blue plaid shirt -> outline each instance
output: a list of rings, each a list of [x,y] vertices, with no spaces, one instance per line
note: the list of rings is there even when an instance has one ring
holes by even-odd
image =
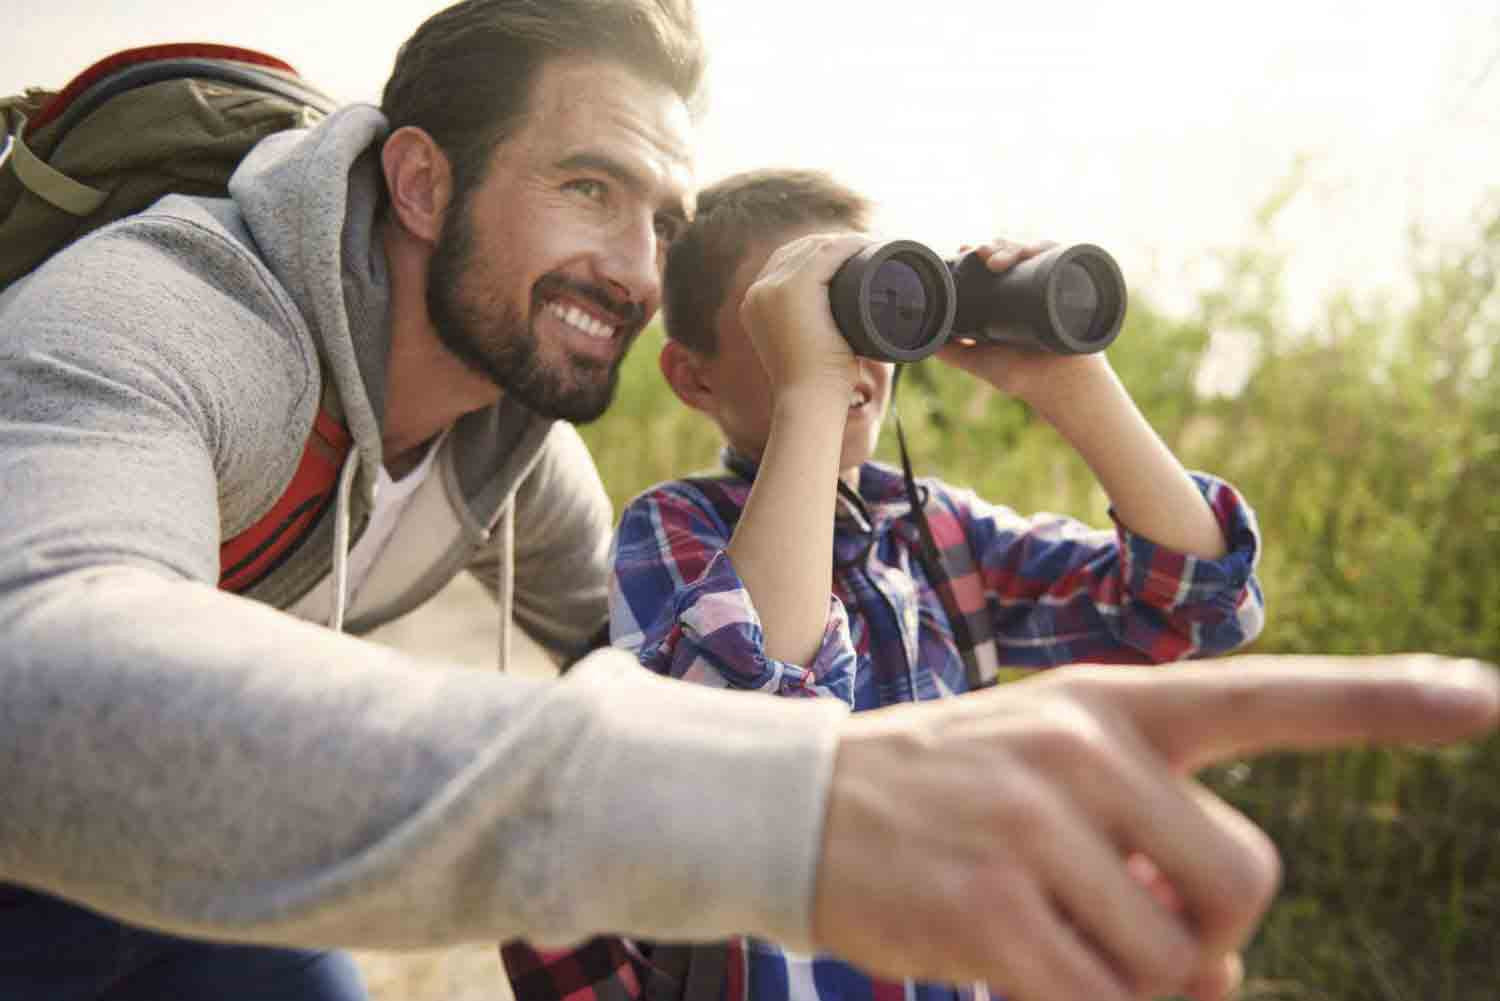
[[[805,666],[768,658],[757,613],[725,550],[755,475],[754,463],[726,452],[730,476],[716,479],[710,491],[694,479],[665,483],[636,498],[625,510],[614,544],[611,616],[613,642],[636,650],[643,664],[658,673],[712,686],[843,700],[856,711],[955,694],[967,690],[965,671],[943,604],[920,557],[919,538],[900,471],[873,462],[860,467],[858,509],[845,500],[836,521],[828,622],[818,654]],[[1003,667],[1037,669],[1077,662],[1152,664],[1231,651],[1255,638],[1263,625],[1263,599],[1253,572],[1260,542],[1253,513],[1238,492],[1213,476],[1192,474],[1229,542],[1226,555],[1211,561],[1165,550],[1118,523],[1103,531],[1051,513],[1027,517],[937,480],[921,480],[929,519],[949,519],[969,543]],[[731,944],[724,1001],[950,1001],[988,998],[985,986],[887,982],[874,979],[834,957],[792,954],[771,943],[746,938]],[[637,997],[650,974],[649,946],[602,938],[577,950],[543,954],[516,942],[504,951],[519,1001]]]

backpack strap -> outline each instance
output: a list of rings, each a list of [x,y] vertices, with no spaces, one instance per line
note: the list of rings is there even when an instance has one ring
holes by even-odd
[[[0,109],[0,126],[5,132],[4,148],[0,150],[0,166],[9,161],[13,173],[23,186],[56,208],[73,216],[87,216],[99,208],[107,198],[107,193],[83,184],[50,166],[33,152],[24,139],[29,125],[27,116],[18,108]]]
[[[683,944],[674,943],[654,944],[650,947],[650,961],[652,969],[643,986],[641,1001],[747,1001],[747,983],[746,958],[743,939],[732,939],[724,942]]]
[[[282,562],[315,525],[335,495],[339,473],[352,446],[352,435],[323,408],[318,413],[293,478],[271,509],[250,527],[221,544],[219,589],[236,593],[245,592]]]

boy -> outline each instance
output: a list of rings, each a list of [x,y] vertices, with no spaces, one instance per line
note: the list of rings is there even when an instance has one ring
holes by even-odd
[[[769,170],[733,176],[700,193],[697,218],[670,250],[665,278],[663,375],[681,401],[711,417],[725,434],[727,477],[670,482],[647,491],[625,509],[615,546],[611,612],[613,642],[635,649],[645,665],[660,673],[716,686],[841,699],[857,710],[960,693],[969,687],[960,648],[922,553],[901,473],[870,461],[890,399],[893,366],[853,355],[833,324],[826,286],[841,263],[869,242],[865,199],[816,172]],[[1110,498],[1117,531],[1102,533],[1053,515],[1026,518],[938,480],[922,480],[929,518],[951,518],[962,530],[981,580],[1001,662],[1007,666],[1048,667],[1078,661],[1154,663],[1232,650],[1257,635],[1264,615],[1253,568],[1259,543],[1252,514],[1233,488],[1210,477],[1189,475],[1155,435],[1101,354],[1065,357],[1011,348],[954,345],[939,356],[1027,402],[1079,451]],[[746,939],[722,947],[687,949],[597,940],[564,957],[507,946],[506,960],[521,1001],[566,995],[586,981],[608,995],[604,980],[630,994],[779,999],[984,996],[983,987],[879,983],[832,957],[793,955],[770,943]],[[1040,250],[996,242],[977,248],[996,272]]]

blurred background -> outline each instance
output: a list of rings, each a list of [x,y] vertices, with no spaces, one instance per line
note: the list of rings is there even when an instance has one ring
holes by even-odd
[[[1500,12],[1493,3],[1445,0],[1422,6],[1271,0],[1249,7],[1183,2],[1033,4],[840,2],[701,0],[711,59],[700,146],[701,179],[768,164],[824,167],[881,202],[883,230],[947,249],[989,235],[1097,242],[1116,255],[1131,286],[1131,314],[1109,357],[1161,433],[1186,462],[1236,482],[1260,512],[1269,621],[1257,651],[1355,653],[1422,649],[1500,660],[1500,181]],[[1287,860],[1286,889],[1249,954],[1249,997],[1266,1001],[1494,1001],[1500,985],[1500,741],[1462,748],[1275,756],[1218,768],[1205,778],[1272,833]],[[165,41],[224,41],[276,53],[341,99],[376,100],[398,44],[439,4],[267,1],[241,8],[163,0],[9,1],[0,94],[63,83],[89,62],[119,48]],[[1104,500],[1072,454],[1023,408],[934,363],[921,363],[904,379],[900,409],[919,472],[945,476],[1023,511],[1050,509],[1105,523]],[[647,332],[627,363],[616,407],[585,433],[617,505],[655,481],[715,464],[716,437],[668,395],[654,366],[659,333]],[[505,997],[490,947],[413,956],[362,955],[381,1001]],[[462,581],[437,604],[381,632],[378,639],[489,665],[493,647],[484,601]]]

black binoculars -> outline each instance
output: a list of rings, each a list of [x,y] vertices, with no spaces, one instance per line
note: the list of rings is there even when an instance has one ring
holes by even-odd
[[[974,253],[944,260],[923,244],[903,239],[870,245],[849,258],[833,276],[829,299],[836,324],[857,355],[898,362],[918,361],[939,349],[951,336],[971,339],[980,344],[1011,343],[1064,355],[1103,351],[1119,334],[1126,307],[1126,287],[1116,261],[1102,249],[1089,243],[1054,247],[996,274]]]

